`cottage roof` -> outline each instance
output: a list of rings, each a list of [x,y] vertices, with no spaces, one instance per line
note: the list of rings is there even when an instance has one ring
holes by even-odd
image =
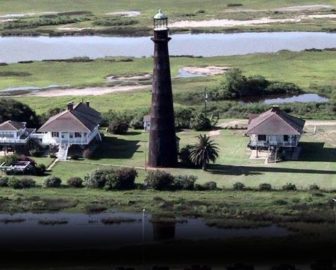
[[[24,122],[18,122],[9,120],[0,124],[0,130],[3,131],[17,131],[26,127],[26,123]]]
[[[246,134],[251,135],[251,134],[270,135],[298,135],[302,134],[305,121],[299,118],[290,115],[281,110],[277,107],[273,107],[273,108],[263,113],[256,117],[252,116],[249,121],[248,128]]]
[[[90,132],[94,130],[97,125],[102,121],[100,113],[92,108],[87,104],[81,102],[72,108],[68,108],[68,109],[50,118],[38,131],[41,132]]]

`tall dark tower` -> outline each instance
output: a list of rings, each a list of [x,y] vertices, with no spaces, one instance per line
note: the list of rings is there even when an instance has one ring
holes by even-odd
[[[154,17],[154,36],[152,40],[154,43],[154,63],[152,93],[151,120],[149,146],[149,156],[148,165],[152,167],[175,167],[177,164],[177,148],[175,127],[173,101],[171,81],[170,66],[168,46],[168,43],[171,38],[168,35],[168,18],[160,10]]]

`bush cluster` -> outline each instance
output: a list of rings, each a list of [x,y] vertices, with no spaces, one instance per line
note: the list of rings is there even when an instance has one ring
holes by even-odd
[[[282,190],[287,191],[296,191],[297,189],[296,185],[291,183],[288,183],[282,186]]]
[[[59,178],[55,176],[50,176],[46,178],[45,178],[43,183],[43,187],[52,188],[57,188],[61,186],[62,180]]]
[[[83,187],[83,179],[79,177],[72,177],[68,179],[67,182],[67,183],[70,187],[79,188]]]
[[[10,187],[14,189],[20,189],[31,188],[36,186],[36,182],[32,179],[30,178],[23,178],[19,179],[19,178],[12,177],[10,178],[9,178],[7,183],[8,187]]]
[[[161,191],[165,191],[186,190],[195,190],[197,185],[196,183],[195,185],[197,178],[196,176],[188,175],[182,175],[174,176],[164,171],[157,170],[155,171],[150,171],[147,176],[145,180],[145,187],[148,188]]]
[[[135,188],[135,180],[137,176],[137,171],[132,168],[125,168],[116,170],[111,168],[107,169],[98,169],[94,171],[90,174],[85,177],[84,182],[84,186],[91,188],[104,188],[108,190],[125,190]]]

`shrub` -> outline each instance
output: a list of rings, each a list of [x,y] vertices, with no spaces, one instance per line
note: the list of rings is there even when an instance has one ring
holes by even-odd
[[[59,178],[54,176],[50,176],[46,178],[45,178],[43,183],[43,187],[45,187],[56,188],[61,186],[62,180]]]
[[[67,180],[67,184],[72,187],[79,188],[81,188],[83,185],[83,180],[79,177],[72,177]]]
[[[191,123],[191,127],[197,131],[205,131],[210,130],[212,126],[211,124],[211,120],[208,118],[203,114],[198,114],[193,118]]]
[[[0,187],[7,187],[8,185],[9,177],[5,176],[1,176],[3,177],[0,177]]]
[[[188,167],[195,167],[194,163],[191,160],[191,159],[190,155],[192,150],[194,146],[190,145],[186,145],[180,150],[179,155],[180,162],[181,162],[183,166]]]
[[[175,126],[177,129],[190,128],[191,126],[191,121],[193,114],[193,110],[189,108],[176,108],[175,111]]]
[[[285,184],[283,187],[282,185],[282,190],[287,191],[295,191],[297,190],[296,185],[291,183],[289,183]]]
[[[117,119],[109,123],[108,131],[113,134],[126,134],[128,130],[129,126],[129,124],[125,122],[122,121],[118,121]]]
[[[245,185],[244,184],[240,182],[237,182],[233,184],[233,190],[241,191],[245,189]]]
[[[208,181],[210,182],[207,182],[203,184],[203,188],[206,190],[217,190],[217,183],[212,181]]]
[[[111,168],[109,169],[98,169],[92,172],[84,178],[84,184],[86,187],[93,188],[102,188],[105,186],[106,182],[107,181],[110,174],[114,174],[114,170]]]
[[[4,163],[4,165],[9,166],[17,162],[19,159],[17,155],[7,155],[9,156],[5,156],[0,159],[0,163]]]
[[[184,175],[179,175],[174,178],[174,189],[179,190],[194,190],[195,186],[195,183],[197,179],[197,177],[192,175],[182,176]]]
[[[153,171],[149,172],[145,180],[145,186],[149,188],[152,188],[156,190],[173,190],[174,188],[174,177],[170,174],[166,172],[157,170],[158,171]]]
[[[21,189],[34,187],[36,184],[34,180],[30,178],[22,178],[20,179],[13,177],[8,180],[8,186],[13,188],[16,189]]]
[[[287,201],[280,199],[273,201],[273,204],[276,205],[286,205],[289,203]]]
[[[217,190],[217,186],[216,182],[210,181],[211,182],[207,182],[203,184],[195,184],[194,189],[199,191],[216,190]]]
[[[124,168],[119,170],[118,170],[113,173],[109,174],[109,175],[105,184],[104,188],[108,190],[126,190],[135,188],[135,180],[137,176],[138,175],[136,170],[132,168]]]
[[[83,152],[83,158],[88,159],[92,159],[93,157],[93,153],[92,149],[88,148],[86,148]]]
[[[43,164],[39,164],[35,166],[35,175],[39,176],[43,176],[45,174],[46,170],[46,166]]]
[[[312,191],[316,191],[320,190],[319,186],[315,184],[313,184],[309,186],[309,190]]]
[[[259,190],[262,191],[271,191],[272,189],[272,185],[267,183],[261,183],[259,186]]]

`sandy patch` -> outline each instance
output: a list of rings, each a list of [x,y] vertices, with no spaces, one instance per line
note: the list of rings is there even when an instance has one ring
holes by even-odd
[[[220,130],[216,130],[214,131],[210,131],[208,134],[209,137],[219,136],[221,132]]]
[[[93,29],[91,28],[86,28],[70,27],[58,27],[57,30],[62,31],[80,31],[89,29]]]
[[[135,17],[140,15],[142,13],[138,11],[122,11],[120,12],[114,12],[106,13],[106,15],[118,16],[129,17]]]
[[[305,125],[306,126],[336,126],[336,120],[306,120]]]
[[[267,17],[257,19],[249,20],[241,20],[219,19],[208,20],[194,21],[190,21],[186,20],[182,21],[174,22],[170,24],[170,28],[191,28],[214,27],[229,27],[246,26],[261,25],[265,24],[288,23],[298,23],[304,20],[308,20],[322,18],[336,18],[336,14],[322,14],[324,15],[316,14],[306,15],[298,16],[294,18],[280,19],[275,19]]]
[[[126,92],[138,90],[142,90],[148,88],[148,86],[141,86],[137,85],[135,86],[128,86],[106,87],[91,87],[79,89],[75,88],[59,89],[51,89],[28,94],[29,95],[41,97],[49,97],[70,96],[98,96],[107,94],[112,93],[122,92]]]
[[[225,121],[224,123],[220,123],[216,125],[218,126],[225,129],[247,129],[248,124],[248,120],[246,119],[236,119],[238,120]]]
[[[331,18],[336,18],[336,14],[322,14],[318,15],[319,14],[315,15],[308,15],[307,17],[312,19],[316,19]]]
[[[185,72],[197,75],[201,75],[210,76],[222,74],[229,70],[231,68],[229,67],[211,66],[207,66],[209,67],[185,67],[180,70],[183,70]]]

